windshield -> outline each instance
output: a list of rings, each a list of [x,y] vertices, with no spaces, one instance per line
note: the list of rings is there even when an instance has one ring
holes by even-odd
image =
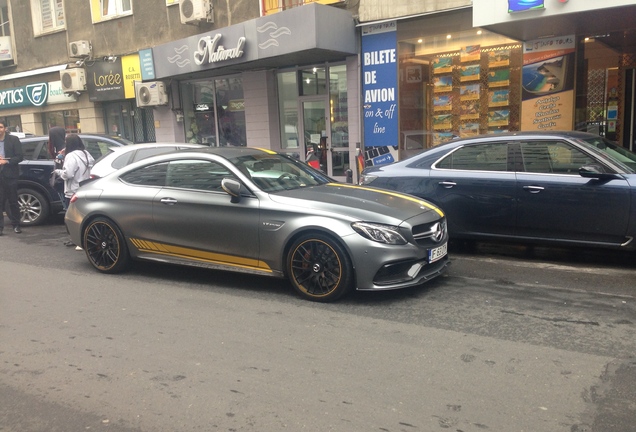
[[[263,191],[270,193],[278,191],[289,190],[318,185],[334,182],[334,181],[321,172],[310,167],[304,163],[284,155],[263,153],[237,157],[230,160],[238,169],[249,177]]]
[[[636,171],[636,153],[622,147],[602,137],[596,137],[583,139],[583,141],[595,147],[604,153],[609,155],[614,159],[629,167],[632,171]]]

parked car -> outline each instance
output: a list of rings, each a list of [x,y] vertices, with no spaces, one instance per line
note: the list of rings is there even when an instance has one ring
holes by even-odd
[[[186,149],[207,147],[199,144],[173,143],[143,143],[141,144],[133,144],[125,146],[113,146],[109,148],[107,152],[97,160],[91,170],[91,179],[102,177],[134,162],[151,156]]]
[[[363,171],[360,183],[414,195],[430,201],[444,210],[447,215],[450,238],[485,239],[508,239],[556,244],[596,246],[613,248],[636,249],[636,171],[622,161],[626,159],[636,161],[636,156],[625,149],[619,151],[625,157],[618,159],[614,154],[617,146],[594,135],[581,132],[519,132],[459,139],[427,150],[414,157],[387,166],[370,168]]]
[[[62,199],[59,192],[50,186],[49,181],[50,174],[55,167],[55,163],[48,153],[47,146],[48,136],[27,136],[20,139],[25,159],[20,164],[20,175],[18,185],[18,198],[21,215],[21,223],[25,226],[33,226],[43,224],[50,215],[59,213],[63,210]],[[107,153],[110,147],[132,144],[131,142],[117,137],[97,134],[79,134],[83,141],[89,153],[96,159]]]
[[[378,189],[338,183],[304,163],[273,151],[243,147],[222,147],[188,150],[155,156],[131,164],[109,175],[84,185],[72,198],[64,220],[72,240],[84,249],[90,263],[102,273],[116,273],[125,270],[132,260],[147,260],[288,278],[297,292],[306,299],[323,302],[335,300],[355,288],[362,290],[390,290],[418,285],[442,273],[448,263],[446,221],[443,212],[426,201],[410,196]]]

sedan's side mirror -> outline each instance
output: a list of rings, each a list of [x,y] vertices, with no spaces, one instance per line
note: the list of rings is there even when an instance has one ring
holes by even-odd
[[[223,190],[231,196],[231,203],[238,203],[241,198],[241,183],[235,179],[227,178],[223,178],[221,185]]]
[[[618,174],[605,172],[602,166],[597,165],[593,164],[588,164],[590,165],[585,165],[579,168],[579,176],[586,178],[592,178],[602,180],[609,180],[614,179],[621,178]]]

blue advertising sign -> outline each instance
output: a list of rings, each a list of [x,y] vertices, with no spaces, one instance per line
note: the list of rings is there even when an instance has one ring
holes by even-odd
[[[535,9],[544,9],[544,0],[508,0],[508,12],[511,13],[516,12],[520,12]]]
[[[362,33],[362,60],[365,161],[366,166],[386,164],[392,162],[396,159],[399,136],[399,128],[397,110],[397,102],[398,70],[396,22],[389,22],[364,27]]]

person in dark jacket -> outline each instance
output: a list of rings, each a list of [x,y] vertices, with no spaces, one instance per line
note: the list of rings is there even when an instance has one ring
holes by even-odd
[[[65,146],[65,140],[66,132],[65,128],[56,126],[49,129],[49,139],[47,145],[47,147],[50,157],[57,160],[63,158]],[[58,156],[63,156],[59,159]]]
[[[16,137],[10,134],[6,127],[6,121],[0,118],[0,223],[0,235],[2,235],[4,227],[4,221],[5,201],[9,206],[10,219],[15,233],[21,233],[20,222],[20,210],[18,204],[18,197],[17,193],[19,172],[19,164],[23,159],[23,154],[20,140]]]

